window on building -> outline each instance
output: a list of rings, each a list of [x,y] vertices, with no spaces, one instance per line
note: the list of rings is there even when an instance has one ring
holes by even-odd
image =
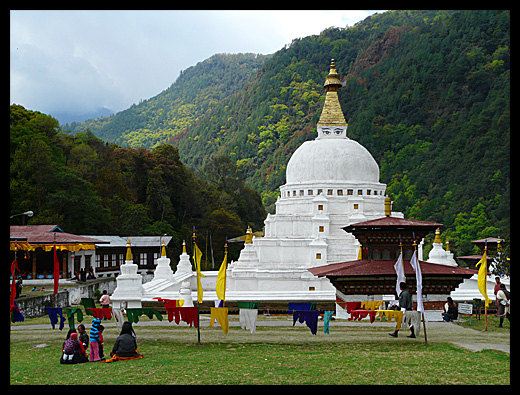
[[[293,194],[293,196],[296,196],[296,191],[294,189]]]
[[[304,196],[304,190],[300,190],[299,192],[299,196]]]
[[[319,226],[319,232],[324,232],[324,226]]]
[[[333,194],[333,190],[332,189],[328,189],[327,194],[328,195],[332,195]]]
[[[371,195],[371,191],[369,188],[367,191],[367,195]]]
[[[318,195],[323,192],[323,189],[318,189],[317,192]]]
[[[321,204],[318,205],[318,210],[321,211],[323,210],[323,205]]]
[[[363,193],[363,192],[360,188],[358,191],[358,195],[362,195]]]
[[[347,191],[347,195],[353,195],[353,189],[348,189]]]
[[[343,190],[342,189],[338,189],[337,191],[337,195],[339,196],[343,196]]]
[[[356,211],[359,207],[359,206],[356,202],[353,206]]]
[[[321,253],[316,253],[316,259],[321,259]]]
[[[308,190],[308,194],[309,196],[313,195],[313,190],[311,189]]]
[[[112,254],[111,257],[111,265],[109,266],[115,267],[116,265],[117,254]]]

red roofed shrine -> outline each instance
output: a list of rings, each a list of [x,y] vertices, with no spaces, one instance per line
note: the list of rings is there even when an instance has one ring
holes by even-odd
[[[352,224],[343,228],[347,232],[352,233],[361,244],[361,260],[337,263],[308,269],[314,275],[327,277],[344,298],[349,295],[395,295],[395,289],[397,277],[394,267],[401,251],[402,243],[404,271],[409,289],[412,294],[416,294],[416,284],[415,273],[409,262],[414,250],[414,240],[418,245],[426,234],[443,225],[442,224],[387,216],[379,219]],[[438,309],[453,290],[466,279],[471,277],[477,271],[469,269],[425,262],[420,260],[420,264],[422,275],[424,307]],[[429,299],[427,295],[437,295]]]

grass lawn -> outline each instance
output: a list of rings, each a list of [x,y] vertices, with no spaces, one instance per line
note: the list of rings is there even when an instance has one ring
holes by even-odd
[[[59,365],[60,346],[66,334],[67,325],[62,332],[58,330],[19,330],[11,332],[10,353],[10,384],[17,384],[478,384],[510,384],[510,359],[508,353],[492,350],[484,350],[476,353],[442,342],[433,341],[426,345],[422,340],[405,338],[406,332],[397,339],[389,338],[389,328],[369,326],[335,327],[331,324],[331,335],[324,335],[320,327],[316,336],[311,335],[307,327],[278,327],[258,326],[255,335],[236,327],[231,327],[227,336],[218,328],[201,327],[202,346],[196,344],[196,329],[178,326],[168,327],[135,326],[139,349],[144,359],[111,363],[88,363],[76,365]],[[115,327],[106,327],[105,332],[105,354],[109,354],[118,332]]]

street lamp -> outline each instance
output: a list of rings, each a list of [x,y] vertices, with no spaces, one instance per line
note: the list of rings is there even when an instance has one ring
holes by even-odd
[[[11,215],[10,218],[11,219],[14,217],[24,215],[29,216],[27,217],[32,217],[34,213],[32,212],[34,211],[27,211],[22,213]],[[22,221],[22,225],[25,225],[24,220]]]
[[[25,212],[13,215],[10,216],[10,220],[11,219],[16,216],[25,215],[29,216],[27,217],[32,217],[34,213],[32,212],[34,211],[27,211]]]

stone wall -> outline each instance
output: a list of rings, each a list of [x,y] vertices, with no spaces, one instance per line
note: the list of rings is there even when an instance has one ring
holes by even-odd
[[[34,318],[44,316],[47,314],[45,307],[61,307],[63,308],[80,304],[82,298],[93,297],[95,289],[99,289],[101,292],[106,289],[109,294],[112,294],[115,289],[117,284],[115,278],[113,280],[93,283],[79,286],[73,288],[69,288],[59,291],[56,295],[52,294],[47,294],[31,297],[23,297],[16,300],[17,304],[25,318]]]

